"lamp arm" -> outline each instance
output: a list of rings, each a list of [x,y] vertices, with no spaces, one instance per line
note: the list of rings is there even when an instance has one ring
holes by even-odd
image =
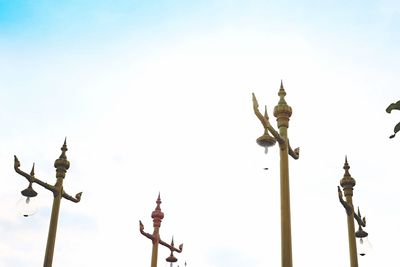
[[[140,220],[139,221],[140,229],[140,233],[151,240],[154,241],[154,236],[148,233],[144,232],[144,226]]]
[[[63,190],[62,191],[62,197],[66,199],[76,203],[80,202],[81,198],[82,192],[77,193],[74,197],[68,194]]]
[[[160,239],[159,241],[159,245],[160,244],[168,248],[172,251],[174,251],[180,253],[181,253],[183,248],[183,244],[181,244],[179,245],[179,249],[174,247],[175,246],[172,246],[164,241]]]
[[[264,117],[258,109],[259,105],[254,93],[252,95],[253,104],[253,108],[254,112],[257,117],[261,122],[265,130],[270,132],[278,142],[279,144],[283,144],[284,142],[284,140],[279,134],[271,125],[267,119],[267,118]]]
[[[342,204],[346,211],[347,216],[348,215],[351,215],[352,211],[355,214],[353,211],[353,207],[344,200],[343,197],[342,192],[339,186],[338,187],[338,195],[340,203]]]
[[[289,155],[293,157],[291,158],[297,159],[295,160],[299,159],[300,148],[298,147],[293,150],[290,145],[289,141],[288,139],[288,143]]]
[[[354,211],[354,218],[355,218],[357,222],[360,227],[366,227],[366,222],[365,215],[362,219],[361,216],[360,211],[358,207],[358,211],[356,214]]]
[[[57,192],[56,187],[44,182],[37,178],[21,170],[20,169],[20,163],[17,157],[14,154],[14,170],[19,174],[22,176],[24,176],[28,181],[32,183],[36,183],[47,189],[51,191],[55,194]]]
[[[365,216],[363,221],[356,213],[355,214],[354,212],[354,217],[356,220],[359,226],[366,227],[365,218]]]
[[[268,121],[267,124],[268,122],[267,127],[268,131],[271,133],[278,142],[279,144],[283,144],[285,142],[283,138],[280,135],[272,126]]]

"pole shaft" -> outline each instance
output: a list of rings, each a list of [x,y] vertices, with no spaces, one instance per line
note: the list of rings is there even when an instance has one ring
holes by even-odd
[[[358,267],[357,249],[356,244],[355,232],[354,219],[354,209],[352,209],[351,215],[347,215],[348,230],[349,244],[350,262],[350,266],[353,267]],[[346,198],[346,202],[352,206],[350,207],[353,207],[351,195],[347,195]]]
[[[56,236],[58,221],[60,207],[62,195],[62,186],[63,178],[58,178],[57,181],[56,185],[56,189],[58,193],[54,196],[52,210],[50,223],[47,242],[44,263],[43,267],[51,267],[52,265],[54,251],[55,245]]]
[[[282,267],[292,267],[292,253],[291,230],[290,200],[289,173],[288,147],[287,136],[287,127],[279,127],[280,134],[285,141],[285,143],[280,146],[280,185],[281,207],[281,257]]]
[[[151,267],[157,267],[158,253],[159,235],[159,228],[155,226],[153,236],[154,237],[153,242],[152,252]]]

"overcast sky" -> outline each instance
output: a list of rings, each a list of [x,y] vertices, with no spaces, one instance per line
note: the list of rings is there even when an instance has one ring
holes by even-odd
[[[55,183],[54,160],[58,158],[65,136],[69,148],[67,156],[71,164],[64,182],[66,192],[73,195],[83,190],[82,201],[76,204],[64,199],[61,207],[53,265],[59,267],[113,266],[150,266],[151,241],[140,234],[138,221],[142,220],[146,232],[153,232],[151,215],[159,192],[162,200],[161,208],[165,214],[160,230],[161,238],[168,243],[174,235],[175,244],[184,243],[183,252],[176,255],[180,267],[186,260],[189,267],[243,267],[280,266],[279,148],[273,147],[266,156],[255,141],[264,130],[252,111],[251,92],[255,93],[261,107],[267,105],[272,123],[276,128],[273,110],[279,99],[277,93],[282,78],[287,95],[286,100],[293,110],[289,130],[291,145],[301,147],[300,160],[290,159],[290,176],[293,258],[293,266],[349,266],[346,214],[337,197],[337,186],[344,173],[343,166],[346,154],[356,183],[353,202],[367,218],[367,231],[374,250],[359,260],[360,267],[397,266],[400,219],[399,200],[399,158],[400,136],[389,140],[395,124],[400,121],[400,112],[385,113],[386,106],[400,99],[400,4],[396,1],[182,1],[0,1],[0,178],[0,266],[11,267],[39,266],[43,264],[52,200],[51,193],[36,184],[38,211],[34,216],[25,218],[17,214],[16,204],[28,182],[13,171],[13,155],[18,155],[22,170],[29,172],[34,161],[37,177],[51,184]],[[160,246],[158,266],[165,267],[169,250]]]

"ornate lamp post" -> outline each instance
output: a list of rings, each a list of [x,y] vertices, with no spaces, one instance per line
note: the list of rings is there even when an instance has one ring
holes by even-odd
[[[345,209],[347,215],[348,233],[349,242],[350,262],[350,267],[358,267],[357,249],[356,242],[356,237],[360,239],[360,249],[365,246],[364,242],[368,243],[368,240],[365,240],[368,235],[368,233],[364,231],[362,227],[366,227],[366,221],[365,217],[361,218],[361,214],[358,208],[358,213],[355,213],[354,210],[352,198],[353,194],[353,189],[356,183],[355,179],[350,176],[349,170],[350,166],[349,165],[346,156],[344,167],[345,172],[343,177],[340,181],[340,185],[342,186],[343,190],[346,200],[343,199],[342,191],[338,185],[338,192],[339,200]],[[357,232],[355,232],[354,219],[357,221],[359,228]],[[365,255],[365,251],[360,251],[360,255],[363,256]]]
[[[32,184],[36,183],[48,190],[52,192],[54,196],[52,209],[49,229],[47,242],[44,263],[43,267],[51,267],[53,258],[57,228],[61,199],[64,198],[76,203],[80,201],[82,192],[78,193],[74,198],[66,193],[63,188],[63,181],[65,177],[66,172],[70,165],[69,161],[67,160],[66,153],[67,150],[66,139],[61,149],[62,152],[59,158],[55,161],[54,166],[56,169],[56,176],[57,180],[54,186],[46,183],[35,177],[34,170],[34,164],[30,174],[26,173],[19,169],[20,163],[16,156],[14,156],[14,168],[17,173],[23,176],[28,180],[29,184],[28,188],[22,191],[21,190],[22,195],[27,197],[27,203],[30,197],[34,197],[38,194],[32,189]]]
[[[261,122],[264,128],[264,134],[256,140],[259,145],[264,147],[267,154],[267,148],[278,142],[280,150],[280,184],[281,218],[281,261],[283,267],[292,267],[292,255],[291,232],[290,207],[289,173],[288,160],[288,155],[292,156],[295,160],[299,158],[299,148],[294,149],[293,151],[289,143],[287,130],[289,126],[289,119],[292,113],[292,108],[286,103],[285,98],[286,93],[281,81],[280,88],[278,94],[280,98],[278,104],[274,109],[274,115],[277,119],[279,133],[270,125],[266,107],[264,116],[258,109],[258,102],[253,92],[253,106],[255,114]],[[272,136],[269,135],[270,132]]]
[[[164,213],[161,211],[160,204],[161,204],[160,193],[156,201],[157,205],[151,216],[153,219],[153,225],[154,229],[153,234],[151,234],[144,232],[144,226],[141,221],[139,221],[141,234],[150,239],[153,243],[151,263],[151,267],[157,267],[158,249],[158,245],[160,244],[170,249],[171,253],[169,257],[166,260],[172,264],[172,263],[177,261],[173,254],[174,251],[180,253],[182,252],[183,244],[179,244],[179,248],[175,248],[174,245],[173,238],[171,244],[167,243],[160,239],[159,229],[161,225],[161,222],[164,217]]]

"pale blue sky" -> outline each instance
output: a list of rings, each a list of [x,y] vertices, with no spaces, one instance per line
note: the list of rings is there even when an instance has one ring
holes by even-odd
[[[138,219],[142,220],[148,233],[152,230],[150,215],[160,190],[165,214],[160,235],[168,242],[173,234],[177,243],[184,243],[184,252],[178,258],[194,267],[233,267],[233,262],[251,267],[280,266],[278,150],[272,147],[266,156],[254,141],[263,131],[252,110],[251,93],[255,92],[261,106],[267,103],[270,115],[278,100],[277,93],[282,78],[287,92],[287,101],[293,110],[289,131],[292,145],[302,147],[299,161],[290,161],[292,210],[293,256],[295,266],[318,266],[335,267],[348,265],[347,233],[345,213],[337,199],[336,187],[343,174],[344,155],[348,155],[352,174],[357,181],[354,202],[366,216],[374,253],[363,258],[359,266],[396,265],[396,239],[390,226],[400,225],[396,171],[399,139],[388,139],[400,117],[399,113],[385,114],[387,104],[400,99],[398,74],[400,70],[400,5],[395,1],[188,1],[0,1],[0,168],[3,185],[0,189],[0,266],[40,266],[43,260],[52,194],[37,186],[39,213],[29,218],[17,217],[13,209],[27,183],[13,171],[13,154],[17,155],[27,172],[35,161],[37,176],[50,183],[54,182],[53,162],[58,157],[63,139],[67,135],[71,166],[64,184],[68,193],[84,192],[81,203],[62,202],[54,263],[57,267],[104,266],[150,266],[151,243],[138,233]],[[159,266],[163,267],[169,251],[160,247]],[[385,195],[379,195],[383,187],[388,191]],[[326,237],[327,228],[334,235]]]

